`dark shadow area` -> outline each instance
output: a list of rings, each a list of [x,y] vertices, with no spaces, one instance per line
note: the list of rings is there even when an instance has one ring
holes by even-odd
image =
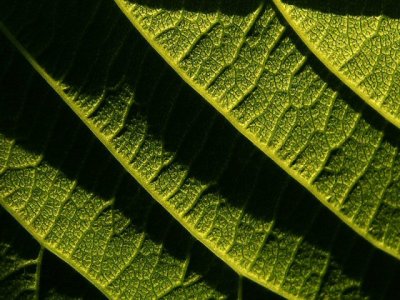
[[[325,13],[329,13],[346,16],[379,16],[383,15],[397,20],[400,16],[400,7],[397,0],[355,0],[351,1],[343,0],[322,1],[316,0],[282,0],[282,2],[299,7],[319,11]]]
[[[252,281],[249,280],[245,278],[243,278],[242,288],[242,299],[255,300],[281,300],[286,299],[276,294],[270,293]]]
[[[107,299],[99,290],[75,270],[53,254],[48,251],[44,251],[43,260],[40,287],[41,285],[39,299],[71,299],[94,300],[103,300]]]
[[[216,13],[220,12],[224,14],[231,15],[246,15],[254,11],[260,4],[260,0],[249,0],[245,2],[238,0],[225,0],[205,1],[179,0],[175,1],[167,0],[136,0],[134,1],[130,0],[126,2],[129,2],[133,4],[138,4],[146,7],[153,8],[162,8],[168,11],[178,11],[183,10],[191,12]]]
[[[338,269],[345,278],[364,281],[359,292],[378,299],[384,292],[387,299],[399,297],[398,280],[400,276],[400,265],[395,259],[375,249],[363,239],[345,226],[302,187],[253,146],[185,84],[161,59],[131,27],[110,2],[87,1],[81,10],[79,1],[69,1],[55,16],[47,13],[46,4],[38,15],[42,28],[49,28],[53,19],[61,20],[51,41],[46,48],[29,49],[55,78],[61,78],[71,87],[91,99],[104,92],[106,101],[112,103],[127,95],[121,93],[121,85],[134,93],[135,102],[127,118],[127,124],[137,124],[141,119],[148,123],[148,135],[163,143],[166,152],[176,153],[173,163],[191,167],[189,177],[212,185],[205,195],[219,194],[224,200],[223,206],[244,209],[246,215],[257,221],[268,223],[274,222],[274,232],[268,237],[270,244],[279,241],[284,250],[285,242],[279,239],[279,233],[305,237],[298,254],[309,256],[311,263],[314,253],[307,250],[307,246],[331,253],[330,270],[325,276],[327,284],[334,283]],[[194,243],[191,237],[157,204],[149,197],[81,123],[79,119],[64,105],[39,76],[28,71],[30,67],[17,56],[1,77],[0,133],[16,141],[17,146],[43,156],[43,161],[55,167],[71,179],[76,179],[79,186],[103,199],[112,197],[119,178],[124,177],[117,190],[114,209],[129,219],[137,232],[146,232],[147,237],[156,243],[163,243],[165,252],[182,261],[191,250],[191,261],[188,271],[201,274],[209,285],[228,295],[235,296],[232,292],[237,283],[237,276],[199,243]],[[386,126],[381,119],[373,117],[372,110],[361,108],[358,100],[350,96],[349,104],[357,110],[362,111],[374,127],[380,128]],[[29,33],[30,28],[24,28],[20,39],[30,47],[29,41],[34,35],[36,40],[45,41],[49,32]],[[254,292],[260,298],[269,298],[269,294],[255,284],[244,290],[250,300]],[[3,46],[2,59],[9,62],[15,54],[11,48]],[[79,31],[85,23],[87,14],[92,11],[97,12],[89,27]],[[327,76],[322,66],[316,62],[311,62],[321,76]],[[389,128],[387,136],[391,143],[398,145],[397,141]],[[358,291],[353,287],[345,291],[349,297],[356,295]],[[298,274],[296,267],[287,274]],[[63,25],[73,29],[63,32]],[[51,7],[52,1],[43,1]],[[0,45],[7,45],[2,39]]]

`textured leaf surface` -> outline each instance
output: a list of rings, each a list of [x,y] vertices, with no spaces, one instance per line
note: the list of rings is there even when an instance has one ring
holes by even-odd
[[[118,5],[132,22],[175,70],[242,133],[356,231],[378,247],[399,258],[400,254],[400,174],[399,133],[397,129],[386,122],[325,69],[323,65],[309,53],[287,24],[279,16],[271,1],[252,1],[243,6],[242,1],[201,1],[117,0]]]
[[[203,299],[236,298],[238,290],[238,277],[224,265],[215,259],[204,247],[197,243],[167,214],[163,211],[114,159],[57,97],[41,78],[18,55],[16,63],[11,63],[1,79],[6,88],[2,88],[0,142],[1,148],[0,197],[2,206],[8,211],[44,246],[76,269],[106,295],[112,299],[196,298]],[[8,235],[2,239],[1,279],[0,286],[5,289],[4,295],[13,296],[12,292],[18,292],[17,288],[38,292],[41,257],[39,246],[25,242],[25,256],[13,254],[20,248],[6,238],[15,232],[5,224],[1,231]],[[9,283],[10,276],[23,267],[24,276]],[[67,280],[64,272],[61,282]],[[13,61],[6,55],[8,62]],[[24,257],[31,255],[30,260]]]
[[[7,295],[12,299],[19,297],[32,297],[36,296],[38,278],[37,274],[41,260],[41,250],[39,245],[35,243],[31,237],[17,224],[18,227],[15,227],[15,222],[11,217],[6,215],[3,209],[0,212],[0,231],[1,235],[0,246],[0,295],[4,296]],[[27,241],[20,235],[28,236]],[[11,227],[13,229],[6,230]]]
[[[343,0],[326,2],[315,0],[274,0],[280,10],[301,38],[324,64],[349,87],[387,119],[400,128],[400,31],[400,7],[397,0],[378,0],[374,1],[366,0],[349,1]]]
[[[67,2],[57,5],[52,1],[42,1],[39,7],[32,1],[30,6],[25,4],[1,7],[3,26],[21,42],[25,49],[14,40],[30,61],[124,166],[174,217],[215,254],[238,272],[282,295],[293,298],[332,297],[348,296],[355,298],[397,295],[396,280],[400,271],[398,263],[380,252],[353,233],[312,198],[309,193],[254,148],[177,77],[131,27],[116,7],[105,1]],[[69,115],[55,104],[62,101],[52,98],[44,102],[42,89],[25,99],[26,87],[17,88],[28,107],[18,120],[12,119],[23,105],[14,101],[5,102],[1,112],[4,138],[2,142],[2,204],[34,234],[110,296],[161,295],[172,288],[176,296],[191,292],[198,297],[207,293],[230,297],[237,289],[237,279],[218,265],[207,272],[211,259],[204,252],[203,257],[190,247],[191,241],[185,234],[177,235],[179,228],[158,209],[114,162],[96,146],[94,141],[74,122],[65,120]],[[186,274],[190,283],[194,275],[184,273],[183,267],[189,254],[195,274],[206,274],[191,289],[179,288]],[[30,82],[21,75],[12,78],[6,73],[8,87],[19,78],[23,82]],[[137,247],[142,237],[146,238],[142,247]],[[53,20],[60,20],[56,27]],[[23,70],[20,74],[32,74]]]
[[[91,285],[74,270],[42,248],[4,209],[0,209],[0,216],[0,296],[4,299],[104,299],[101,293]]]

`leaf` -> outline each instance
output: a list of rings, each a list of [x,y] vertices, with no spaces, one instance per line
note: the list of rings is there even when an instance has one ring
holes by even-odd
[[[11,54],[4,57],[10,62],[7,69],[3,69],[0,131],[1,158],[0,197],[2,206],[17,219],[20,224],[45,247],[79,272],[109,298],[135,299],[164,298],[196,298],[204,299],[235,298],[238,291],[238,276],[220,262],[215,260],[205,248],[196,242],[167,214],[146,193],[119,165],[103,147],[62,103],[48,86],[18,55],[13,63],[12,52],[7,51]],[[9,272],[14,272],[23,265],[37,263],[42,259],[35,244],[25,249],[26,254],[16,261],[19,265],[1,269],[1,286],[14,290],[6,279]],[[20,285],[21,289],[40,290],[37,278],[39,272],[23,273],[27,278],[26,288],[19,282],[12,285]],[[14,251],[17,247],[5,239],[4,244],[6,257],[15,258],[14,254],[9,255],[7,249]],[[8,235],[13,235],[13,228],[1,227]],[[8,265],[7,258],[2,258],[0,266]],[[28,261],[23,257],[32,255]],[[6,290],[6,295],[13,296]]]
[[[117,0],[116,2],[132,23],[179,75],[199,93],[237,129],[283,169],[305,187],[344,222],[377,247],[400,259],[400,163],[398,130],[386,122],[342,84],[307,50],[288,25],[279,15],[271,1],[252,1],[244,6],[242,1],[197,1]]]
[[[29,235],[21,230],[23,228],[14,227],[16,222],[6,215],[4,211],[0,209],[0,227],[1,231],[0,250],[0,294],[4,296],[7,295],[12,299],[26,295],[35,296],[37,281],[38,264],[40,264],[42,253],[39,245],[34,242],[32,238],[29,239]],[[25,239],[19,239],[20,235],[25,235]],[[21,242],[21,240],[28,240],[28,243]],[[12,226],[13,230],[5,230],[5,228],[11,228]],[[29,248],[29,252],[25,250]]]
[[[360,0],[353,1],[337,0],[327,3],[311,0],[274,0],[279,10],[308,47],[325,65],[337,77],[384,117],[398,127],[400,127],[400,87],[399,83],[400,75],[399,69],[400,57],[399,39],[400,15],[398,2],[393,0],[380,0],[376,1]]]
[[[29,61],[74,110],[128,171],[193,235],[235,271],[288,298],[338,297],[347,296],[355,298],[397,295],[396,279],[400,271],[398,262],[376,250],[344,226],[300,186],[251,145],[183,83],[136,33],[116,8],[106,1],[64,1],[60,6],[51,1],[42,1],[40,6],[33,2],[1,6],[3,29]],[[168,242],[161,242],[168,225],[163,220],[168,218],[109,156],[79,126],[53,97],[41,98],[51,87],[35,82],[32,86],[41,89],[26,97],[21,97],[29,108],[17,121],[13,117],[21,106],[12,83],[20,81],[28,85],[31,69],[12,77],[5,73],[12,101],[4,102],[1,115],[2,133],[7,139],[0,143],[4,150],[0,153],[8,156],[11,141],[15,141],[10,158],[2,160],[7,169],[0,178],[3,193],[2,204],[51,251],[55,252],[112,298],[126,286],[131,288],[124,297],[133,298],[133,292],[147,293],[150,282],[136,289],[137,276],[148,271],[154,259],[133,269],[125,278],[103,290],[102,285],[121,269],[137,244],[131,241],[143,232],[148,239],[148,246],[143,249],[144,254],[157,252],[161,247],[167,251],[160,262],[159,275],[152,282],[160,296],[182,273],[179,268],[190,253],[195,275],[204,274],[204,279],[192,291],[194,297],[201,297],[199,289],[206,289],[211,293],[228,297],[235,293],[237,280],[216,263],[217,267],[206,272],[212,261],[208,252],[187,250],[188,234],[180,233],[177,222],[172,222]],[[22,177],[18,174],[46,168],[39,173],[54,178],[51,193],[58,196],[49,198],[41,197],[40,190],[48,190],[49,180],[32,182],[32,176]],[[150,206],[157,211],[145,221],[143,211]],[[113,185],[122,176],[127,183],[116,190]],[[257,288],[250,288],[251,298],[256,297]],[[28,89],[22,85],[17,90],[24,94]],[[189,293],[183,288],[173,292]],[[118,252],[120,244],[128,246]]]
[[[81,276],[72,269],[64,264],[53,255],[40,246],[15,220],[2,209],[0,211],[0,271],[0,294],[3,298],[12,299],[103,299],[102,294],[92,286],[87,283]]]

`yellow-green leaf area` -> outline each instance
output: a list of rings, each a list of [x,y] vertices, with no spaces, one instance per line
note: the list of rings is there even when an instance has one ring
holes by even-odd
[[[1,235],[0,244],[0,295],[7,295],[12,299],[16,299],[20,297],[34,298],[37,294],[37,288],[39,279],[38,275],[42,259],[42,255],[40,247],[29,236],[9,215],[8,217],[3,208],[0,212],[0,231]],[[25,247],[30,248],[29,251],[24,251]],[[11,230],[4,230],[11,227],[15,227]]]
[[[95,300],[107,299],[102,294],[74,270],[48,251],[30,236],[24,228],[3,209],[0,209],[0,292],[1,298],[8,299],[61,299],[65,300],[82,299],[97,299]]]
[[[373,1],[365,0],[349,1],[341,0],[325,2],[316,0],[274,0],[277,6],[289,23],[314,54],[344,83],[395,126],[400,127],[400,73],[399,69],[400,61],[400,11],[398,1],[392,0],[379,0]]]
[[[372,298],[384,295],[395,297],[398,293],[396,282],[400,269],[397,260],[377,250],[345,226],[303,188],[242,136],[182,81],[132,27],[114,4],[108,1],[41,1],[39,6],[37,1],[20,1],[0,6],[3,32],[31,64],[17,74],[15,66],[2,69],[6,90],[2,91],[1,114],[1,204],[43,245],[73,267],[111,298],[143,299],[164,297],[179,298],[236,298],[245,293],[231,269],[264,287],[288,298]],[[207,247],[193,248],[190,234]],[[248,298],[257,298],[257,288],[251,287]],[[67,105],[80,117],[80,121],[72,117]],[[106,153],[97,140],[101,141],[112,154]],[[46,80],[47,84],[35,75],[34,69]],[[92,133],[82,128],[81,122],[85,123]],[[174,218],[161,209],[160,203]],[[18,64],[25,61],[16,57]]]
[[[378,247],[398,258],[400,257],[400,177],[399,134],[398,129],[388,123],[324,67],[307,48],[281,16],[272,1],[251,1],[243,5],[242,1],[175,1],[117,0],[117,4],[135,26],[183,79],[199,93],[237,129],[289,174],[304,186],[341,219],[361,235]]]
[[[202,245],[196,241],[167,213],[148,194],[117,162],[44,81],[14,49],[8,50],[9,44],[1,47],[9,67],[3,69],[0,109],[0,167],[0,223],[0,286],[1,298],[12,299],[74,299],[102,299],[100,291],[109,299],[226,299],[239,297],[239,276],[218,260]],[[71,266],[83,276],[76,279],[68,275],[63,264]],[[56,263],[46,262],[46,256],[49,251],[59,257]],[[28,232],[24,232],[10,220],[9,212]],[[268,297],[262,289],[249,285],[262,297]],[[87,281],[88,288],[76,286],[76,281]],[[63,294],[57,287],[63,283],[67,285]],[[30,238],[28,233],[40,243],[41,247]],[[56,269],[46,268],[50,264]],[[57,285],[52,288],[53,279]],[[8,42],[1,38],[3,45]]]

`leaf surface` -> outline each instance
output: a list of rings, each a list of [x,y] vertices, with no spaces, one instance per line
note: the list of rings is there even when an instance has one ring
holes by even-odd
[[[400,270],[397,261],[379,252],[345,227],[293,180],[251,145],[217,114],[200,100],[196,94],[177,77],[131,27],[117,9],[105,1],[65,1],[60,6],[51,1],[42,1],[40,7],[33,1],[29,4],[17,2],[12,6],[1,7],[3,30],[36,69],[70,106],[130,173],[194,236],[235,271],[288,298],[339,297],[343,295],[359,298],[383,295],[397,296],[396,278]],[[196,251],[186,252],[186,234],[177,239],[178,225],[170,221],[174,234],[167,235],[168,227],[162,220],[167,217],[147,198],[139,200],[143,193],[124,171],[115,166],[114,160],[96,148],[95,143],[75,122],[69,122],[67,112],[56,105],[61,100],[50,98],[40,106],[41,95],[46,93],[40,90],[23,101],[31,107],[18,120],[10,119],[22,105],[14,101],[5,102],[1,115],[5,137],[2,141],[2,204],[39,239],[111,297],[139,295],[161,295],[172,286],[182,284],[183,268],[188,254],[197,268],[209,267],[210,258],[194,257]],[[176,289],[176,293],[199,295],[201,291],[228,297],[235,290],[227,275],[211,270],[193,289]],[[141,236],[148,237],[144,253],[131,265],[126,261],[134,254]],[[146,272],[153,263],[160,267],[150,277]],[[24,82],[29,81],[20,76],[9,78],[8,87],[19,78]],[[144,211],[150,206],[158,212],[148,216]],[[31,125],[36,123],[32,139],[28,139]],[[41,196],[48,190],[57,197]],[[162,249],[169,249],[162,257],[158,255]],[[18,90],[24,94],[27,88],[22,85]],[[208,275],[215,274],[217,285]],[[38,175],[52,179],[37,180]],[[128,182],[118,187],[117,181]],[[137,287],[139,277],[144,283]],[[44,84],[44,91],[51,89]],[[20,74],[32,74],[25,70]]]
[[[79,272],[110,299],[163,299],[190,298],[208,299],[237,298],[239,277],[211,255],[205,247],[195,241],[158,205],[148,195],[98,142],[40,77],[19,55],[12,51],[14,58],[5,56],[10,63],[2,78],[3,83],[0,122],[1,167],[0,176],[0,204],[41,244]],[[8,297],[22,290],[28,299],[38,298],[40,289],[48,283],[39,279],[40,275],[46,276],[45,270],[41,270],[42,250],[30,240],[24,241],[9,224],[2,224],[0,272],[0,286]],[[77,296],[93,300],[93,296],[86,295],[78,290]],[[67,291],[70,295],[74,292],[72,283]],[[68,280],[67,274],[63,272],[61,281]],[[23,254],[17,244],[24,243]],[[1,209],[2,221],[5,211]],[[49,278],[56,277],[56,271]],[[50,296],[57,297],[50,290]]]
[[[180,75],[187,82],[242,133],[283,169],[305,187],[333,212],[358,233],[376,246],[400,259],[400,175],[399,130],[385,121],[331,74],[325,68],[306,48],[279,14],[271,1],[252,1],[244,6],[242,1],[203,1],[115,0],[120,8],[148,41]]]
[[[342,0],[326,2],[315,0],[274,0],[277,6],[287,20],[313,53],[344,83],[395,126],[400,127],[400,49],[399,45],[400,37],[400,11],[398,1],[392,0],[379,0],[375,1],[363,0],[350,1]]]
[[[32,298],[37,296],[38,275],[37,275],[42,255],[40,246],[34,242],[32,238],[17,224],[18,227],[14,227],[16,222],[1,209],[0,212],[0,231],[1,235],[0,244],[0,295],[8,295],[10,299],[16,299],[19,297],[28,297]],[[14,228],[10,231],[5,228]],[[31,250],[26,251],[27,247]]]
[[[42,247],[3,209],[0,209],[0,294],[2,298],[13,299],[99,299],[104,299],[103,295],[74,270],[51,254]]]

